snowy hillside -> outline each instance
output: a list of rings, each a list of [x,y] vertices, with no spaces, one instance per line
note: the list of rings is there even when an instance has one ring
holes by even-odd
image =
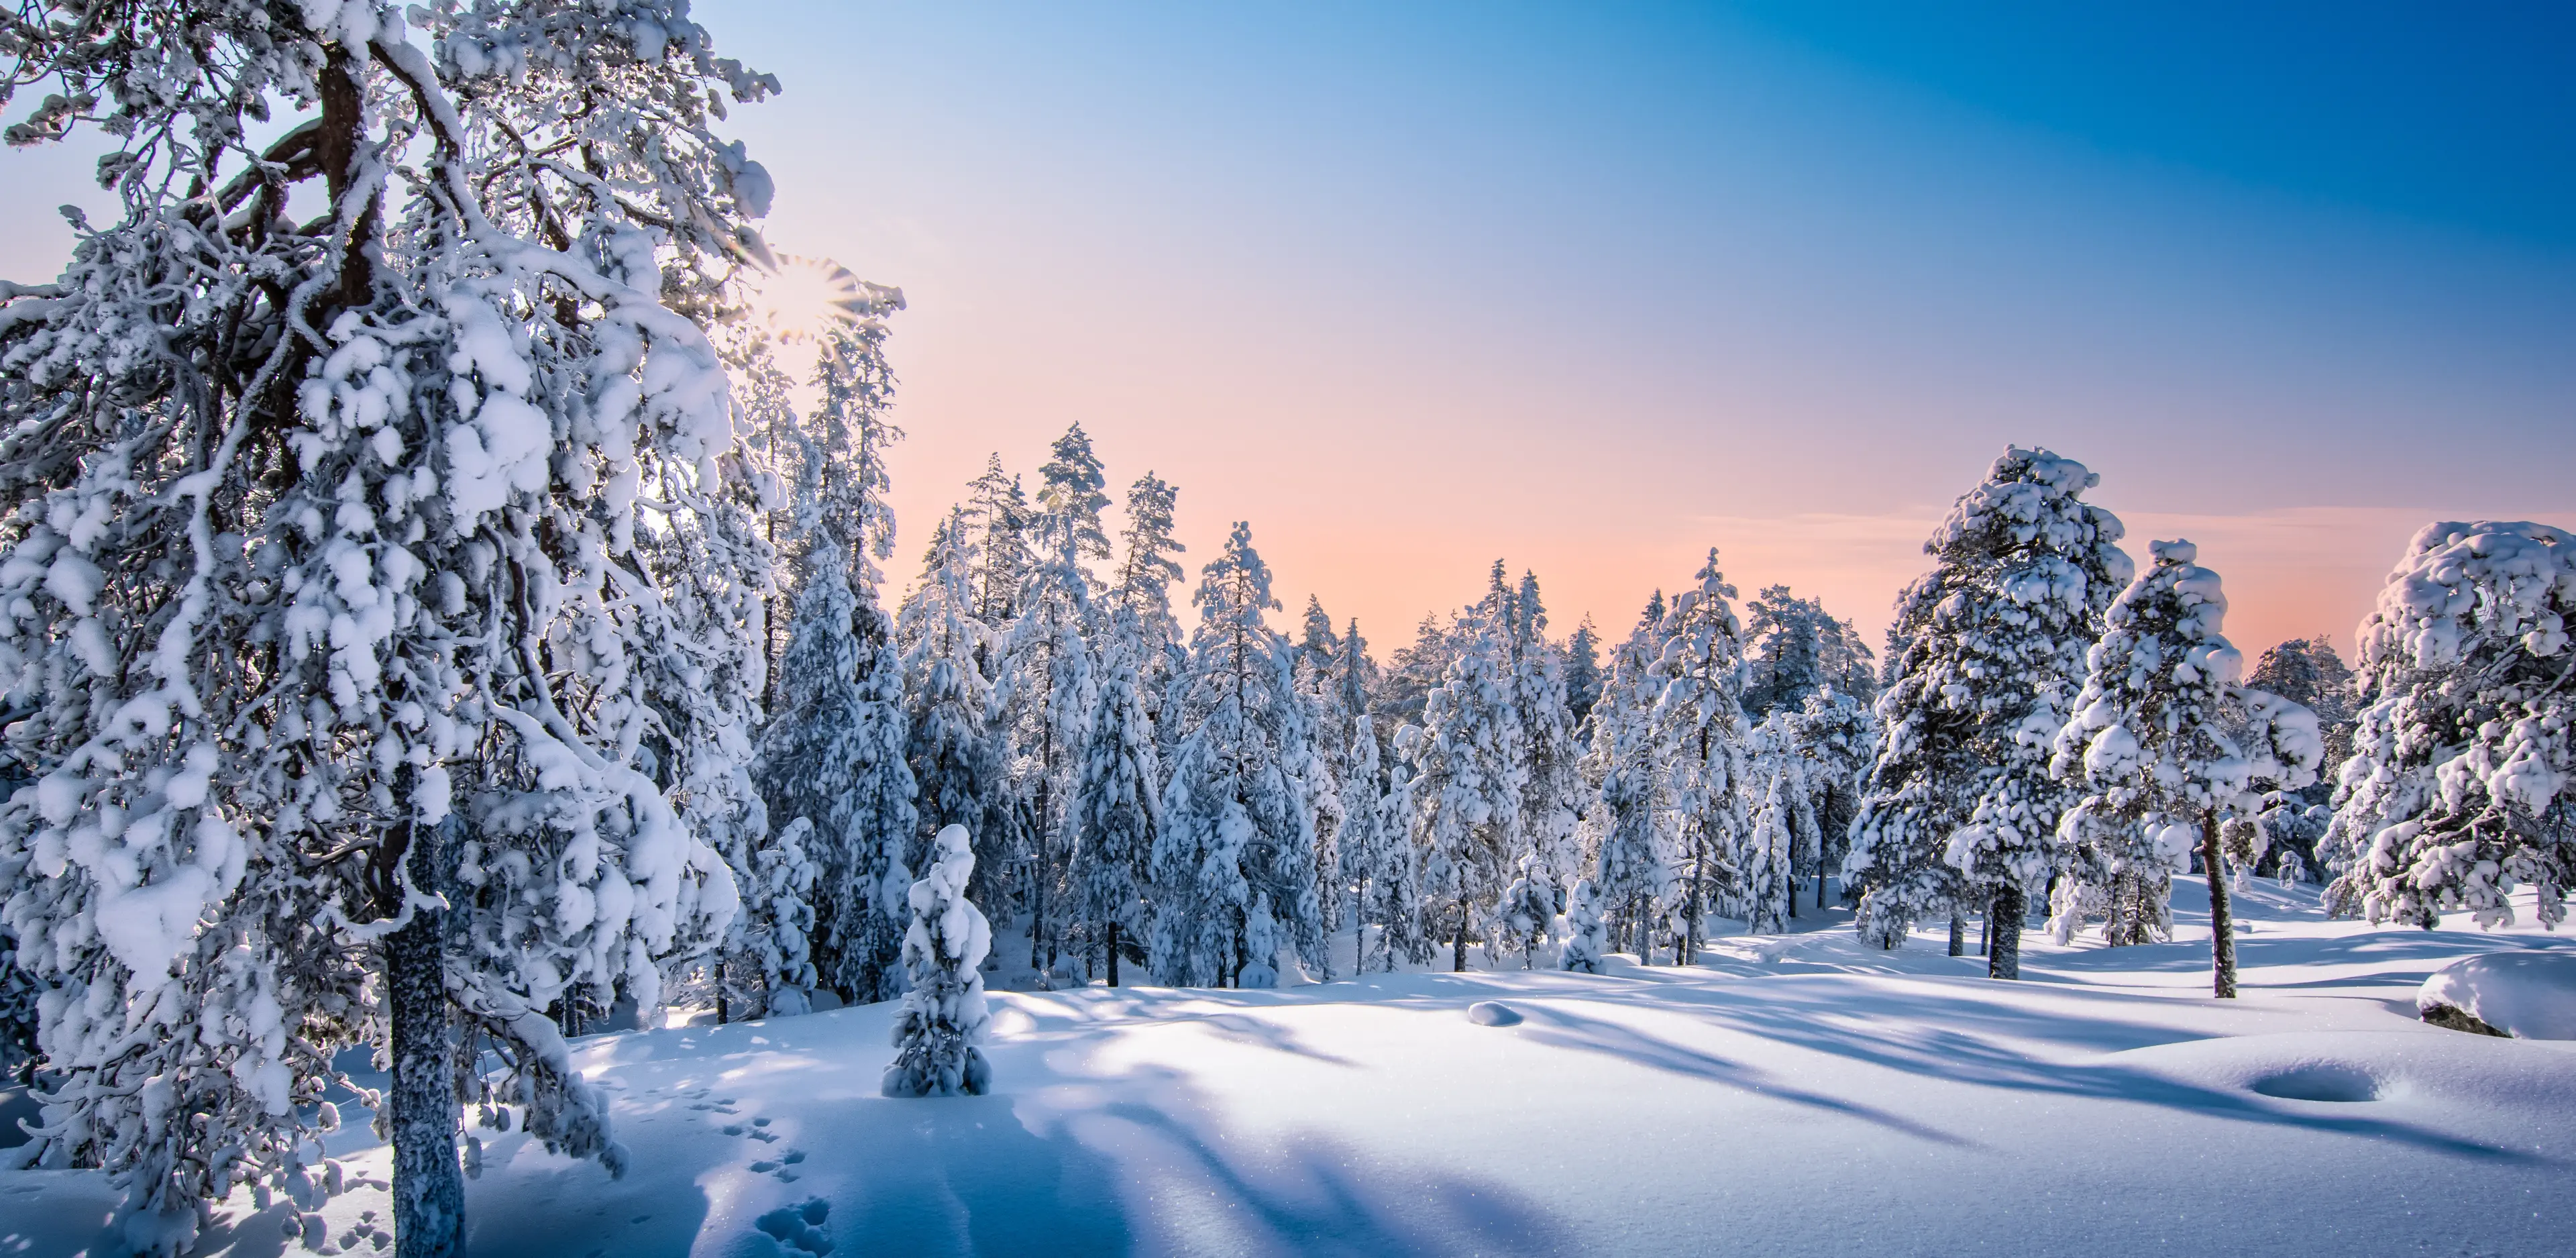
[[[2576,945],[2538,932],[2374,930],[2321,918],[2311,893],[2261,885],[2240,899],[2244,998],[2212,1001],[2200,883],[2177,879],[2175,943],[2122,948],[2030,946],[2027,983],[1993,983],[1927,933],[1895,953],[1864,947],[1839,912],[1792,937],[1722,936],[1689,972],[1612,958],[1608,973],[1423,971],[1266,991],[1136,989],[995,994],[994,1095],[900,1102],[879,1096],[893,1006],[583,1039],[576,1060],[613,1095],[616,1133],[634,1152],[624,1180],[490,1131],[468,1199],[474,1255],[1109,1253],[2383,1254],[2520,1255],[2563,1252],[2576,1208],[2565,1188],[2576,1151],[2576,1043],[2505,1040],[2427,1027],[2413,1019],[2413,989],[2450,959],[2477,952]],[[0,1172],[0,1254],[83,1254],[116,1200],[96,1172]],[[277,1256],[285,1211],[234,1202],[205,1252]],[[373,1253],[389,1210],[382,1192],[360,1189],[330,1203],[332,1249]],[[1476,1026],[1465,1007],[1495,998],[1524,1015],[1514,1027]],[[381,1148],[351,1162],[383,1177]]]

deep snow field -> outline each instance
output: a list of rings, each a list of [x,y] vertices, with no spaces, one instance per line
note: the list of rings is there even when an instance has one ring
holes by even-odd
[[[1146,989],[995,993],[995,1095],[976,1099],[882,1100],[891,1005],[762,1022],[596,1036],[577,1042],[577,1058],[615,1097],[616,1133],[634,1152],[624,1180],[491,1132],[469,1198],[471,1253],[490,1257],[651,1255],[1232,1254],[2287,1255],[2576,1255],[2576,1042],[2505,1040],[2428,1027],[2415,1019],[2414,989],[2446,961],[2490,950],[2576,947],[2576,939],[2535,931],[2373,929],[2320,916],[2313,888],[2241,892],[2243,999],[2209,999],[2205,890],[2178,879],[2176,943],[2123,949],[2026,942],[2025,983],[1993,983],[1930,930],[1896,953],[1862,948],[1841,913],[1801,918],[1802,935],[1719,938],[1689,971],[1616,959],[1607,975],[1440,969],[1259,992]],[[0,1172],[0,1258],[89,1253],[115,1201],[97,1172]],[[198,1251],[246,1256],[296,1252],[271,1212],[237,1202]],[[330,1203],[333,1248],[363,1254],[386,1244],[387,1198],[365,1186]],[[388,1164],[354,1112],[332,1150],[375,1181]],[[1465,1011],[1478,1000],[1504,1000],[1522,1021],[1478,1026]]]

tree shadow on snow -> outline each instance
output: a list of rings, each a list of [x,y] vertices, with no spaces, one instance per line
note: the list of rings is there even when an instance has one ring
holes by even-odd
[[[1336,1143],[1300,1134],[1276,1141],[1228,1138],[1182,1074],[1161,1067],[1094,1076],[1056,1066],[1046,1084],[1086,1083],[1109,1094],[1098,1104],[1026,1120],[1009,1096],[859,1103],[883,1107],[846,1124],[850,1160],[866,1172],[836,1193],[835,1231],[858,1238],[870,1253],[1083,1255],[1218,1252],[1269,1254],[1555,1254],[1573,1250],[1561,1228],[1539,1208],[1489,1184],[1410,1168],[1367,1168]]]
[[[2252,1094],[2202,1086],[2115,1061],[2049,1061],[1961,1026],[2045,1041],[2067,1042],[2069,1030],[2097,1020],[2066,1018],[1994,1003],[1874,990],[1863,1014],[1848,1000],[1822,1000],[1823,991],[1797,992],[1787,984],[1765,983],[1742,988],[1706,987],[1693,994],[1662,987],[1648,1001],[1625,1000],[1678,1013],[1695,1005],[1716,1024],[1811,1051],[1926,1078],[2089,1100],[2125,1101],[2252,1123],[2287,1126],[2403,1143],[2441,1154],[2538,1166],[2549,1159],[2392,1120],[2296,1111]],[[2142,1042],[2114,1042],[2109,1052],[2207,1037],[2130,1023],[2121,1037]],[[1621,1000],[1614,991],[1601,998]]]

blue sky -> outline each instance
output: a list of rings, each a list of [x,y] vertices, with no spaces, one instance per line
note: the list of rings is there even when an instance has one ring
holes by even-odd
[[[1650,586],[1679,584],[1713,543],[1741,586],[1787,581],[1870,625],[1922,563],[1918,539],[2007,441],[2048,444],[2103,473],[2100,497],[2144,536],[2191,532],[2235,596],[2234,634],[2250,648],[2291,633],[2349,633],[2408,532],[2436,515],[2576,518],[2576,9],[2565,6],[2185,5],[956,5],[700,1],[723,49],[781,75],[785,95],[736,114],[736,129],[779,178],[771,240],[907,289],[894,344],[909,438],[896,457],[906,579],[920,539],[990,449],[1027,471],[1068,421],[1086,424],[1119,483],[1150,466],[1182,487],[1184,535],[1202,559],[1232,519],[1249,518],[1292,603],[1311,590],[1392,647],[1422,612],[1472,597],[1496,554],[1538,570],[1560,614],[1624,627]],[[0,156],[0,273],[26,277],[57,264],[64,157]]]

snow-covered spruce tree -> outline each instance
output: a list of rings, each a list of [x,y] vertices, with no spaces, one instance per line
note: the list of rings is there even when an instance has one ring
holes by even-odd
[[[1139,943],[1148,908],[1144,895],[1155,838],[1161,772],[1151,722],[1144,709],[1136,668],[1138,630],[1132,610],[1121,607],[1113,614],[1110,639],[1100,650],[1103,672],[1081,759],[1073,809],[1070,881],[1074,890],[1074,938],[1103,957],[1108,986],[1119,987],[1121,950]]]
[[[909,983],[892,1035],[897,1054],[882,1078],[881,1093],[890,1098],[985,1094],[991,1086],[991,1068],[979,1045],[988,1031],[989,1018],[981,967],[991,945],[990,925],[966,894],[976,859],[969,835],[962,826],[948,825],[933,837],[926,874],[907,891],[911,919],[901,954]]]
[[[1747,728],[1740,702],[1742,648],[1739,623],[1730,603],[1736,591],[1723,577],[1714,547],[1696,578],[1700,585],[1675,597],[1660,632],[1664,650],[1651,675],[1664,683],[1651,716],[1666,796],[1678,816],[1680,857],[1684,865],[1676,964],[1691,965],[1702,917],[1717,905],[1735,906],[1746,890],[1740,859],[1746,834],[1744,766]]]
[[[961,519],[972,558],[971,587],[975,617],[991,628],[1004,628],[1018,613],[1018,599],[1034,566],[1028,535],[1032,512],[1019,478],[1004,469],[998,452],[989,454],[986,468],[968,486]]]
[[[1018,847],[1019,815],[1007,791],[1003,746],[992,727],[995,698],[983,664],[992,633],[975,614],[974,556],[962,512],[954,509],[934,531],[922,578],[898,612],[897,637],[905,649],[903,665],[907,731],[906,759],[916,786],[917,830],[937,830],[954,824],[983,837],[970,895],[991,903],[999,877]]]
[[[302,1155],[337,1047],[369,1038],[387,1046],[394,1085],[378,1117],[394,1149],[395,1227],[404,1255],[457,1253],[462,1237],[457,1096],[487,1087],[547,1147],[622,1165],[597,1095],[573,1073],[549,1007],[658,999],[657,957],[707,946],[732,913],[735,887],[700,826],[758,829],[757,803],[740,784],[760,671],[758,598],[768,579],[721,361],[698,323],[768,198],[767,175],[707,130],[725,95],[756,100],[775,84],[713,57],[706,34],[672,4],[522,2],[414,9],[428,52],[392,8],[223,2],[119,7],[18,23],[11,81],[64,85],[10,135],[32,143],[94,119],[127,142],[100,170],[124,201],[121,221],[81,236],[61,283],[0,295],[0,479],[8,482],[0,672],[36,713],[13,726],[14,751],[43,774],[0,823],[20,958],[48,984],[42,1045],[55,1078],[44,1157],[102,1164],[128,1192],[125,1243],[148,1252],[184,1248],[204,1202],[247,1182],[312,1205],[326,1184]],[[282,217],[291,190],[319,178],[331,211],[302,229]],[[260,152],[245,134],[275,104],[309,115]],[[487,1084],[458,1068],[488,1060],[508,1074]]]
[[[1832,617],[1818,600],[1796,597],[1787,586],[1774,585],[1747,603],[1749,622],[1745,636],[1751,645],[1744,707],[1755,720],[1777,711],[1802,708],[1807,696],[1828,687],[1867,698],[1875,693],[1876,660],[1851,623]]]
[[[1750,817],[1750,834],[1745,853],[1745,917],[1753,934],[1774,934],[1785,930],[1795,889],[1791,858],[1795,838],[1796,800],[1794,764],[1781,764],[1771,772],[1765,792]]]
[[[1602,693],[1603,676],[1600,655],[1600,636],[1587,613],[1569,638],[1564,651],[1563,673],[1568,709],[1579,731]]]
[[[1434,958],[1434,942],[1424,927],[1419,853],[1409,833],[1416,797],[1415,782],[1410,766],[1422,733],[1418,725],[1401,727],[1390,741],[1395,749],[1395,761],[1389,771],[1389,785],[1378,810],[1377,858],[1361,904],[1361,922],[1379,928],[1373,947],[1363,955],[1360,971],[1371,969],[1371,958],[1382,972],[1394,972],[1399,957],[1414,964],[1427,964]]]
[[[1315,753],[1306,705],[1293,686],[1293,648],[1265,622],[1264,613],[1280,606],[1270,591],[1270,571],[1252,546],[1248,524],[1237,522],[1220,557],[1205,566],[1194,601],[1201,612],[1185,671],[1174,686],[1180,740],[1170,763],[1152,862],[1156,908],[1151,962],[1158,983],[1200,987],[1259,975],[1246,969],[1254,941],[1249,933],[1257,902],[1304,961],[1321,968],[1324,943],[1317,900],[1316,795],[1330,788],[1330,773]]]
[[[2247,685],[2295,701],[2318,715],[2328,770],[2318,782],[2300,793],[2301,805],[2329,804],[2335,786],[2331,770],[2351,757],[2358,708],[2354,672],[2342,660],[2331,640],[2323,634],[2309,639],[2287,641],[2265,651],[2247,676]]]
[[[1093,616],[1088,574],[1078,561],[1086,540],[1078,512],[1042,514],[1030,530],[1037,535],[1030,581],[1017,601],[1022,611],[1010,627],[1000,658],[1002,721],[1010,756],[1010,787],[1027,828],[1021,899],[1028,912],[1031,966],[1041,977],[1052,974],[1060,945],[1072,836],[1069,830],[1079,763],[1095,701],[1095,676],[1087,636]]]
[[[1520,845],[1546,862],[1551,890],[1570,885],[1581,864],[1576,834],[1584,792],[1580,769],[1582,749],[1575,739],[1575,719],[1570,709],[1559,649],[1545,637],[1547,619],[1535,575],[1526,571],[1509,606],[1507,642],[1510,656],[1512,707],[1519,719],[1523,762]]]
[[[1372,708],[1385,719],[1387,736],[1408,724],[1421,725],[1429,693],[1443,684],[1456,650],[1451,629],[1443,625],[1437,616],[1427,615],[1417,627],[1416,641],[1394,652]]]
[[[1413,754],[1415,809],[1410,825],[1411,841],[1418,851],[1425,915],[1453,945],[1453,971],[1464,972],[1466,943],[1480,932],[1476,911],[1494,902],[1519,854],[1520,810],[1525,765],[1520,725],[1513,703],[1504,617],[1509,611],[1497,564],[1494,592],[1460,621],[1459,641],[1446,678],[1426,699],[1422,732]],[[1489,956],[1498,958],[1501,947],[1488,936]]]
[[[1355,708],[1347,701],[1356,688],[1336,672],[1345,665],[1366,662],[1346,659],[1341,638],[1317,597],[1310,595],[1300,640],[1294,650],[1293,672],[1297,691],[1309,706],[1309,722],[1317,757],[1331,778],[1330,785],[1320,785],[1317,797],[1317,902],[1321,934],[1328,938],[1340,930],[1350,892],[1338,874],[1344,865],[1339,854],[1345,818],[1339,781],[1354,720],[1364,708],[1365,692],[1358,691],[1362,706]],[[1334,978],[1331,950],[1323,951],[1322,980]]]
[[[2565,918],[2564,899],[2576,872],[2576,753],[2569,730],[2576,717],[2576,654],[2569,637],[2576,620],[2576,533],[2529,522],[2434,523],[2417,533],[2360,633],[2359,667],[2369,698],[2355,725],[2352,756],[2340,768],[2328,848],[2339,872],[2328,898],[2337,911],[2431,928],[2445,912],[2467,912],[2482,928],[2511,923],[2510,892],[2530,884],[2541,923],[2553,928]]]
[[[1851,695],[1830,689],[1809,695],[1802,710],[1787,716],[1785,739],[1799,761],[1799,782],[1816,829],[1814,850],[1806,866],[1816,879],[1814,906],[1821,911],[1826,905],[1828,874],[1840,868],[1849,851],[1852,822],[1857,814],[1861,788],[1871,768],[1878,741],[1876,718],[1868,704]]]
[[[1176,736],[1162,717],[1163,701],[1175,671],[1182,629],[1171,608],[1169,588],[1185,574],[1173,556],[1186,550],[1173,536],[1177,490],[1148,471],[1129,487],[1125,499],[1126,526],[1119,537],[1119,557],[1109,584],[1108,605],[1131,612],[1138,627],[1137,668],[1141,694],[1166,749]]]
[[[1669,823],[1652,724],[1653,707],[1662,690],[1654,669],[1661,656],[1660,632],[1664,609],[1659,592],[1627,639],[1614,652],[1601,695],[1589,719],[1590,737],[1582,768],[1594,791],[1585,826],[1593,851],[1594,883],[1610,921],[1611,947],[1627,942],[1643,964],[1649,962],[1655,904],[1668,898],[1674,882]]]
[[[798,816],[751,852],[752,865],[742,889],[743,908],[739,919],[747,925],[739,933],[747,950],[762,1002],[758,1008],[768,1016],[793,1016],[811,1012],[817,977],[809,949],[816,914],[811,904],[818,871],[807,850],[813,831],[811,820]]]
[[[1391,837],[1386,825],[1376,738],[1370,717],[1363,711],[1353,723],[1338,779],[1341,818],[1335,850],[1337,878],[1332,892],[1337,896],[1349,887],[1355,899],[1354,973],[1366,973],[1370,954],[1369,929],[1373,924],[1390,931],[1377,898],[1393,853]]]
[[[1602,959],[1608,947],[1608,926],[1602,910],[1600,899],[1590,879],[1577,880],[1569,896],[1565,915],[1566,940],[1561,953],[1561,967],[1568,971],[1595,974],[1602,972]]]
[[[2087,681],[2056,741],[2052,769],[2084,792],[2066,812],[2060,831],[2070,843],[2110,846],[2084,864],[2113,870],[2134,857],[2125,838],[2143,828],[2182,826],[2197,829],[2211,903],[2215,995],[2224,999],[2236,995],[2233,933],[2220,839],[2222,821],[2231,816],[2250,817],[2259,806],[2258,785],[2297,789],[2312,779],[2322,749],[2314,714],[2297,704],[2239,685],[2243,659],[2222,634],[2226,604],[2217,574],[2198,566],[2192,543],[2151,542],[2152,566],[2120,594],[2104,616],[2105,632],[2089,652]],[[2242,741],[2230,737],[2230,725],[2243,731]]]
[[[1504,950],[1519,952],[1524,969],[1535,969],[1539,952],[1549,941],[1556,910],[1555,872],[1534,853],[1521,858],[1516,878],[1506,886],[1493,911],[1495,932]]]
[[[820,986],[852,1005],[890,999],[901,992],[899,954],[906,913],[902,898],[912,879],[904,863],[916,829],[915,786],[905,754],[909,726],[903,706],[901,661],[891,640],[892,629],[870,599],[855,598],[835,527],[824,527],[797,559],[803,573],[779,686],[780,706],[762,735],[757,777],[772,821],[783,826],[802,819],[814,827],[806,849],[815,866],[812,952]]]
[[[1936,566],[1901,594],[1890,635],[1889,682],[1876,704],[1881,738],[1862,793],[1843,870],[1846,888],[1862,897],[1856,925],[1865,940],[1897,948],[1924,917],[1985,905],[2009,928],[2023,920],[2021,905],[2059,860],[2052,835],[2065,793],[2046,773],[2048,744],[2083,673],[2083,650],[2098,633],[2101,611],[2133,574],[2116,517],[2080,499],[2100,478],[2079,464],[2039,449],[2008,448],[1979,485],[1961,498],[1924,546]],[[1975,834],[1959,846],[1952,841],[1979,816],[1980,801],[1990,803]]]

